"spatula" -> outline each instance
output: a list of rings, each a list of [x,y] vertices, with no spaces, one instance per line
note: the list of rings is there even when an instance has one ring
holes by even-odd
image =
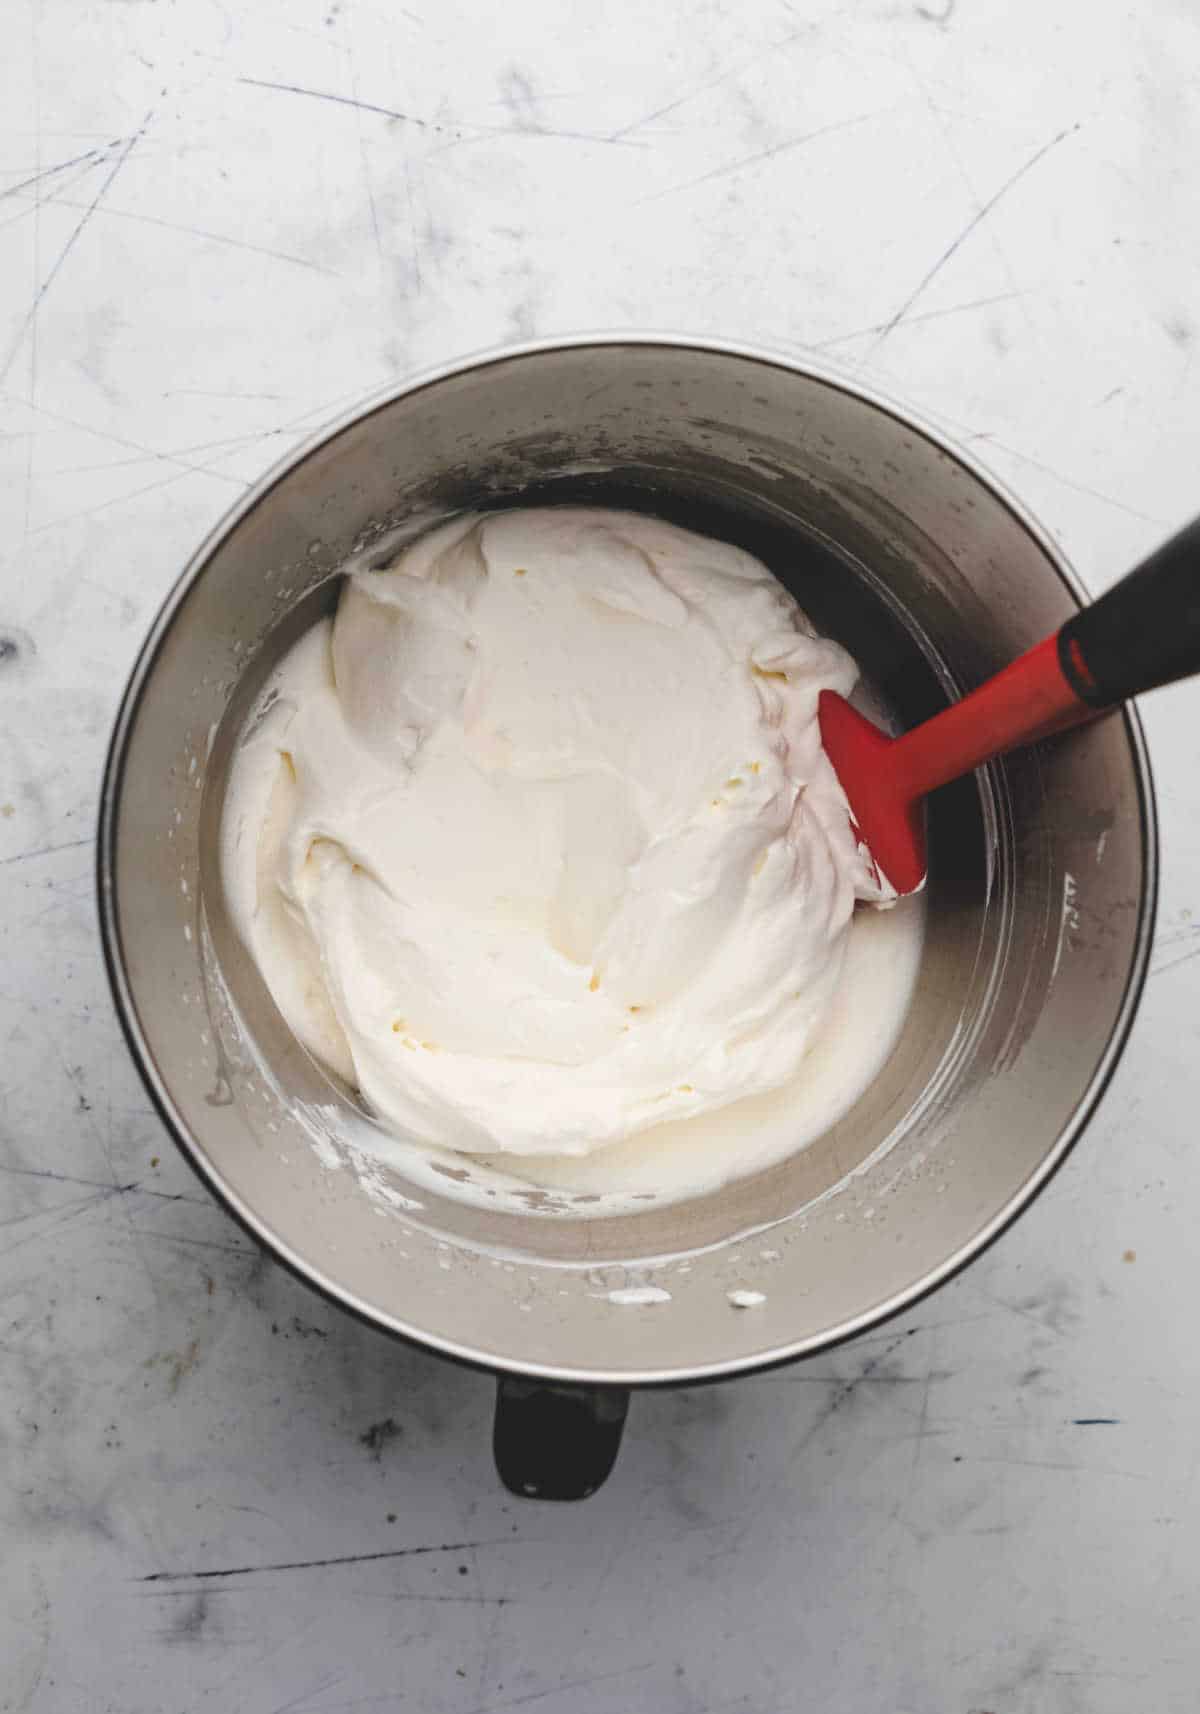
[[[896,739],[888,737],[834,692],[822,691],[819,701],[820,736],[849,801],[852,823],[880,871],[900,895],[918,889],[927,870],[921,801],[926,794],[996,756],[1094,718],[1129,697],[1200,671],[1200,523],[1198,519],[1178,533],[1099,599],[962,700]]]

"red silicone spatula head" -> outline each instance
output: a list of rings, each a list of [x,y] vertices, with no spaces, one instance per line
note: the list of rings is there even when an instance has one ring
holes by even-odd
[[[924,827],[919,802],[929,792],[1009,750],[1062,731],[1131,696],[1200,671],[1200,523],[1186,526],[1103,596],[961,700],[896,739],[888,738],[833,691],[821,692],[818,711],[822,742],[848,799],[852,824],[884,876],[901,895],[918,887],[925,875]]]
[[[895,743],[835,692],[821,691],[818,707],[822,743],[848,799],[855,836],[867,846],[876,865],[897,893],[904,894],[920,888],[926,872],[924,818],[919,798],[914,796],[903,772],[890,764],[889,754]]]

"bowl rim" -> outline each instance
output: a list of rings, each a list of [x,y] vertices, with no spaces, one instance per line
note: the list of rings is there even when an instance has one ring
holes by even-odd
[[[130,669],[118,708],[102,772],[96,845],[95,874],[103,956],[120,1026],[152,1103],[183,1156],[207,1189],[258,1245],[264,1246],[302,1282],[372,1326],[441,1356],[486,1371],[587,1386],[649,1387],[693,1384],[763,1371],[839,1345],[916,1306],[989,1248],[1033,1201],[1070,1154],[1107,1088],[1127,1042],[1148,974],[1159,890],[1159,835],[1154,783],[1142,722],[1132,702],[1121,709],[1137,785],[1144,876],[1132,961],[1110,1036],[1067,1124],[1034,1171],[986,1224],[910,1286],[845,1322],[754,1356],[680,1368],[636,1371],[561,1367],[478,1350],[378,1310],[315,1267],[268,1228],[211,1165],[175,1104],[143,1032],[126,965],[117,899],[117,832],[129,743],[144,693],[174,620],[219,547],[274,488],[322,446],[383,408],[459,375],[526,358],[584,349],[657,347],[739,359],[816,381],[857,399],[920,435],[986,486],[1042,551],[1073,599],[1083,606],[1089,595],[1059,546],[1004,481],[925,413],[821,356],[791,355],[742,341],[676,332],[614,330],[553,336],[488,348],[442,361],[366,394],[338,411],[273,463],[208,530],[164,598]]]

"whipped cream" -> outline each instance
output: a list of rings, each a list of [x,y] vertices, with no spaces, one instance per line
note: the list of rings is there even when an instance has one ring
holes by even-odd
[[[844,796],[820,744],[815,708],[821,688],[852,692],[858,670],[842,647],[818,636],[771,572],[746,552],[641,515],[572,507],[462,516],[408,546],[387,569],[348,576],[334,620],[316,624],[282,660],[234,757],[222,820],[222,875],[233,920],[287,1023],[305,1046],[403,1136],[475,1154],[576,1156],[770,1092],[794,1079],[835,994],[855,900],[883,902],[880,879],[852,834]]]

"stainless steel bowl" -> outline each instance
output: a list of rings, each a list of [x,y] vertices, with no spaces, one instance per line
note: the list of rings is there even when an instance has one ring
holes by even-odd
[[[1061,623],[1079,604],[1079,588],[1053,544],[995,482],[908,413],[845,379],[735,346],[625,336],[532,345],[447,367],[366,401],[288,458],[228,515],[190,562],[153,625],[121,705],[104,782],[98,864],[103,932],[116,1000],[132,1049],[159,1109],[194,1167],[251,1232],[308,1281],[374,1322],[449,1355],[548,1383],[615,1387],[719,1377],[811,1353],[907,1306],[978,1252],[1036,1194],[1076,1139],[1121,1052],[1146,970],[1157,878],[1152,790],[1139,723],[1130,711],[1014,756],[941,793],[932,808],[929,924],[916,997],[896,1053],[851,1113],[797,1157],[708,1197],[627,1217],[587,1220],[478,1209],[387,1175],[371,1189],[351,1165],[323,1165],[306,1118],[331,1088],[293,1041],[230,933],[214,878],[215,832],[234,730],[273,661],[332,595],[337,567],[412,521],[467,507],[573,498],[646,507],[746,545],[766,559],[823,627],[845,640],[905,722],[974,684]],[[616,1304],[610,1294],[633,1284],[670,1293],[645,1307]],[[245,1052],[223,1009],[226,984],[256,1046]],[[749,1283],[767,1296],[752,1313],[731,1309],[726,1293]]]

